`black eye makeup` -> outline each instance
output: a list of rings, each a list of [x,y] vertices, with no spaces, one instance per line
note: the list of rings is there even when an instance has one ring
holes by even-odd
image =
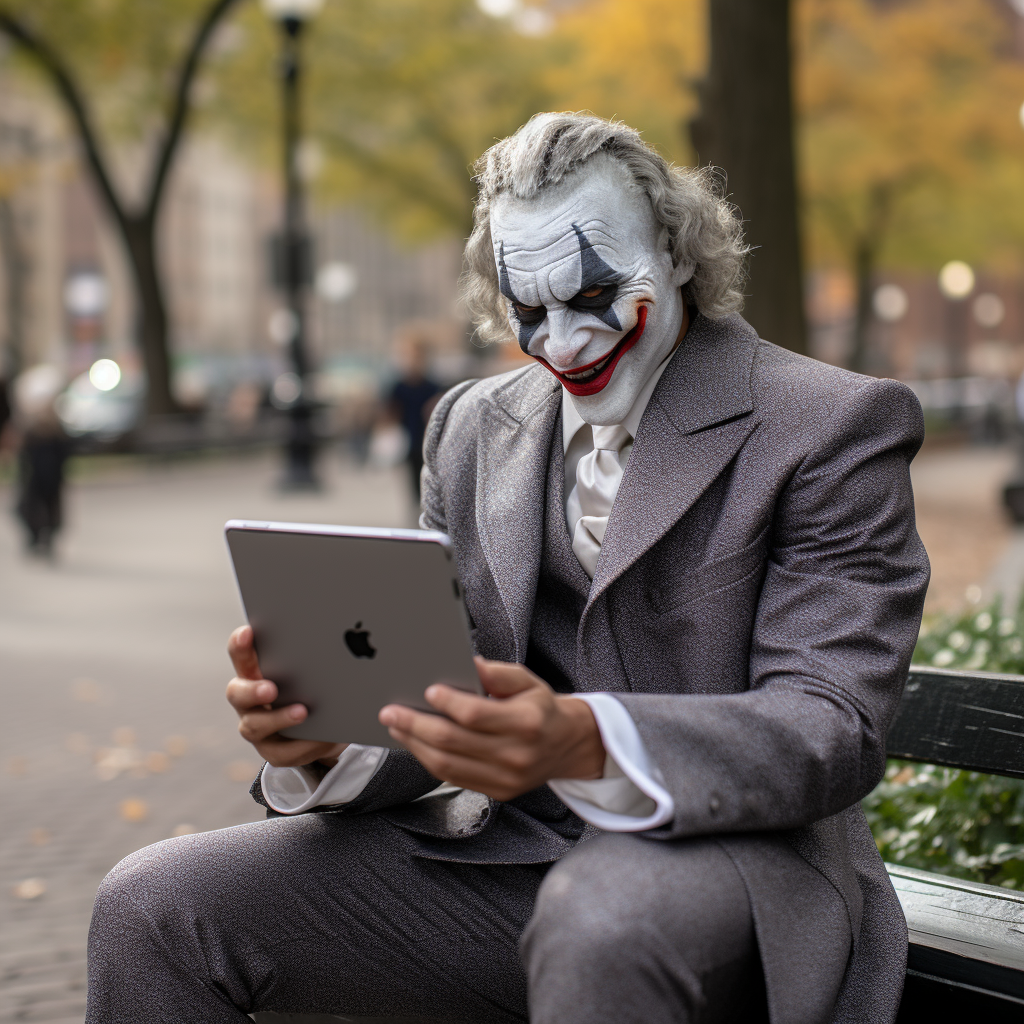
[[[601,283],[593,283],[580,291],[568,301],[567,305],[577,311],[592,313],[600,317],[607,312],[614,302],[618,291],[618,284],[615,280]]]
[[[538,325],[543,321],[547,314],[547,310],[545,306],[541,305],[533,306],[528,306],[514,300],[510,303],[517,319],[520,323],[529,326],[534,326]]]

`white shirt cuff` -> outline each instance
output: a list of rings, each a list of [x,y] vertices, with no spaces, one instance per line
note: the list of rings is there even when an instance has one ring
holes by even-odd
[[[643,831],[666,824],[674,816],[674,803],[664,784],[663,776],[650,758],[632,718],[624,706],[610,693],[576,693],[575,697],[587,702],[596,720],[607,755],[604,776],[594,780],[564,779],[549,781],[550,788],[569,808],[586,821],[606,831],[615,832]]]
[[[261,776],[262,793],[268,806],[280,814],[298,814],[320,805],[336,805],[349,802],[359,795],[375,774],[387,756],[388,748],[361,745],[352,743],[342,752],[337,763],[322,777],[307,767],[274,767],[266,764]]]

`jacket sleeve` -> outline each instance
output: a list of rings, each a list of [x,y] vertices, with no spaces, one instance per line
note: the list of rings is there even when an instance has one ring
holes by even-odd
[[[411,753],[403,749],[391,749],[380,767],[359,794],[348,803],[316,806],[306,813],[327,813],[346,814],[369,813],[412,801],[436,788],[441,782],[429,774]],[[436,469],[436,456],[450,412],[455,403],[475,382],[469,380],[448,391],[437,403],[429,421],[424,444],[425,465],[422,480],[423,501],[420,522],[424,529],[446,530],[443,497],[443,484]],[[250,789],[250,794],[256,802],[266,807],[269,815],[278,815],[267,804],[262,793],[262,769]]]
[[[441,781],[431,776],[412,754],[403,749],[391,749],[377,771],[364,788],[353,800],[343,804],[318,805],[302,813],[321,813],[350,814],[369,813],[412,801],[441,785]],[[266,808],[268,816],[282,816],[267,805],[262,788],[262,775],[266,763],[250,787],[250,794],[255,801]]]
[[[475,384],[475,379],[460,383],[444,394],[436,405],[429,419],[424,440],[424,465],[421,475],[421,514],[419,520],[422,529],[437,530],[447,533],[447,523],[444,504],[444,483],[437,468],[438,454],[451,410],[459,398]]]
[[[924,438],[920,406],[907,388],[891,381],[872,381],[856,391],[822,428],[780,494],[775,509],[766,573],[755,618],[747,682],[738,680],[728,694],[616,694],[632,716],[653,762],[661,771],[676,808],[672,822],[644,834],[658,839],[722,832],[796,828],[836,813],[866,796],[885,772],[885,734],[900,697],[917,635],[929,573],[928,559],[916,531],[909,464]]]

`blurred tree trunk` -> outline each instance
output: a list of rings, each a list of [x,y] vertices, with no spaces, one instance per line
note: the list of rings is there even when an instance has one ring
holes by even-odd
[[[156,254],[156,223],[172,163],[182,137],[191,105],[190,94],[203,52],[218,24],[238,0],[213,0],[198,23],[175,79],[169,106],[170,114],[158,147],[144,197],[137,209],[126,204],[116,187],[98,137],[82,89],[69,64],[34,31],[29,22],[0,6],[0,30],[32,57],[49,78],[64,103],[83,148],[83,154],[98,191],[120,233],[134,277],[137,306],[137,338],[147,375],[146,415],[149,419],[181,411],[172,393],[168,318],[163,283]]]
[[[854,239],[852,262],[856,293],[854,329],[849,364],[849,368],[857,373],[869,373],[868,356],[869,331],[873,312],[873,288],[878,258],[886,238],[894,196],[892,186],[887,183],[875,183],[869,191],[866,215],[863,229]]]
[[[729,197],[742,210],[748,243],[754,247],[749,263],[748,295],[744,315],[763,338],[799,352],[807,352],[807,333],[803,294],[802,266],[794,149],[794,123],[791,76],[790,0],[710,0],[710,62],[706,78],[699,85],[700,112],[690,124],[691,138],[700,163],[717,165],[726,171]]]
[[[18,234],[17,222],[13,204],[8,196],[0,195],[0,255],[6,280],[6,319],[7,333],[4,350],[0,350],[0,378],[13,379],[21,371],[24,351],[24,320],[28,268]]]

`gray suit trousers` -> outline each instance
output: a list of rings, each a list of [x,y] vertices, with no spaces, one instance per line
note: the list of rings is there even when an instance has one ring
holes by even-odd
[[[88,1024],[136,1024],[141,1020],[179,1024],[246,1024],[255,1011],[425,1018],[439,1021],[556,1024],[764,1021],[763,986],[747,892],[729,857],[714,839],[651,842],[635,835],[604,835],[581,844],[555,865],[445,863],[414,856],[409,835],[377,815],[305,814],[172,839],[138,851],[117,865],[99,889],[90,935]]]

